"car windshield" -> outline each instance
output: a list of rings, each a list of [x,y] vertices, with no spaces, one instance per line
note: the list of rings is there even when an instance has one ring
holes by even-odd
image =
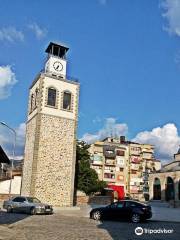
[[[33,203],[41,203],[39,202],[41,201],[36,198],[31,197],[27,197],[28,202]]]

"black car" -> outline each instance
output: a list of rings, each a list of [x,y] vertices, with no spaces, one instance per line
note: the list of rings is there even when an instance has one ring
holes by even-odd
[[[150,219],[152,216],[151,206],[147,205],[148,204],[141,203],[137,201],[127,200],[123,200],[111,204],[105,207],[96,208],[91,210],[90,214],[90,218],[95,219],[93,220],[108,219],[123,219],[130,220],[135,223],[148,219]]]

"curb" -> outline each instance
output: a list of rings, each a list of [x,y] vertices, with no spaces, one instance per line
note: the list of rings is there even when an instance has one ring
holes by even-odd
[[[55,212],[58,211],[56,212],[61,211],[79,211],[80,209],[81,208],[76,206],[74,207],[53,207],[54,212]]]
[[[180,220],[171,220],[157,219],[148,219],[148,221],[155,222],[161,222],[174,223],[180,223]]]

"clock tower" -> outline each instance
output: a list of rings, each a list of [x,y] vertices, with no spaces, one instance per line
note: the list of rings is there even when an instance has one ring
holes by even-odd
[[[48,55],[44,71],[37,76],[30,87],[28,110],[28,116],[26,128],[25,159],[24,157],[23,176],[21,194],[23,195],[36,197],[43,201],[53,205],[54,206],[73,206],[75,166],[76,150],[76,132],[78,116],[78,107],[79,85],[77,81],[67,78],[66,73],[66,55],[68,48],[64,46],[57,44],[51,42],[45,51]]]

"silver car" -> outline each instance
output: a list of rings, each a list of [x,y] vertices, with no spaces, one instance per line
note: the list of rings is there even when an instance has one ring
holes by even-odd
[[[33,215],[38,214],[51,214],[53,213],[53,209],[51,205],[46,204],[39,202],[41,201],[34,197],[16,196],[18,197],[14,197],[6,201],[4,201],[3,206],[3,208],[7,210],[8,213],[13,212],[19,212],[28,213]]]

